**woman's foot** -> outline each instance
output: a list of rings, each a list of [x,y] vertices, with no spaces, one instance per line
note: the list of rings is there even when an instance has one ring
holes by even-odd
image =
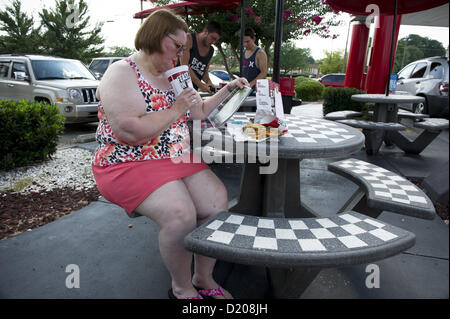
[[[232,295],[226,290],[219,285],[213,278],[205,279],[199,277],[194,275],[192,282],[194,286],[198,289],[200,294],[203,296],[208,296],[213,298],[214,299],[233,299]],[[201,291],[201,290],[205,290],[206,291]]]
[[[191,287],[183,288],[179,287],[175,287],[170,290],[169,291],[169,297],[173,296],[177,299],[203,299],[197,297],[201,297],[196,289],[192,286]]]

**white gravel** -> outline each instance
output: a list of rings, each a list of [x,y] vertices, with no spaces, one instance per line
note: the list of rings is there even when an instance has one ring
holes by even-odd
[[[10,171],[0,171],[0,193],[9,190],[14,190],[15,192],[24,193],[48,191],[57,188],[69,187],[76,190],[82,190],[89,189],[95,186],[95,182],[91,168],[91,161],[92,153],[87,150],[73,147],[71,148],[58,149],[51,159],[41,164],[18,168]]]

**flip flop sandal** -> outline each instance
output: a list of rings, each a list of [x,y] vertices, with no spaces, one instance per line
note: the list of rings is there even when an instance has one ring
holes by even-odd
[[[203,299],[203,297],[199,294],[195,297],[190,297],[178,298],[173,294],[173,290],[171,289],[168,290],[168,295],[169,299]]]
[[[211,297],[218,296],[224,296],[223,289],[221,286],[217,286],[219,287],[215,289],[202,289],[198,287],[194,286],[194,288],[198,290],[199,294],[203,296],[213,298]]]

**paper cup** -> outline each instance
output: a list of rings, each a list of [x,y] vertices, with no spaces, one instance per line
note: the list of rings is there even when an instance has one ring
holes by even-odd
[[[193,88],[193,85],[189,74],[188,67],[187,65],[182,65],[177,67],[173,68],[166,72],[165,73],[169,82],[170,82],[173,88],[175,95],[175,97],[178,97],[184,89],[189,88]]]

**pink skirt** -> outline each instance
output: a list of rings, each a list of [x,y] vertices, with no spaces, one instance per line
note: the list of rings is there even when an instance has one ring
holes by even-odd
[[[160,187],[168,182],[192,175],[202,170],[210,168],[206,164],[191,153],[176,159],[170,159],[152,160],[120,163],[104,167],[98,166],[92,166],[93,174],[99,191],[107,200],[125,209],[128,214],[131,214],[136,207],[153,192]]]

